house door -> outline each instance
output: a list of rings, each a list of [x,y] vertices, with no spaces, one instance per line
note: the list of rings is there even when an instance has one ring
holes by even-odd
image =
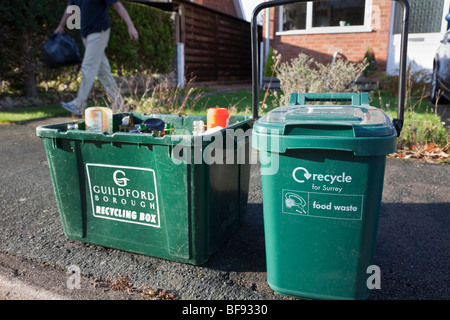
[[[408,65],[413,62],[413,70],[419,70],[424,69],[432,71],[434,55],[447,28],[447,23],[445,17],[449,11],[450,4],[450,0],[409,0],[411,8],[409,25],[408,54]],[[402,11],[401,5],[393,0],[392,9],[393,15],[391,19],[387,67],[387,73],[391,75],[398,74],[400,54]]]

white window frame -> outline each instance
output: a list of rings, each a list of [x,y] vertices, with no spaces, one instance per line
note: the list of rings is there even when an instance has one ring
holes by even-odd
[[[278,32],[276,32],[276,35],[292,35],[315,34],[344,33],[346,33],[373,32],[371,24],[372,18],[372,0],[366,0],[366,3],[364,16],[364,25],[354,26],[349,26],[317,27],[313,27],[312,24],[313,2],[308,0],[307,4],[306,25],[306,29],[300,29],[284,31],[283,28],[283,6],[279,6],[279,21]]]

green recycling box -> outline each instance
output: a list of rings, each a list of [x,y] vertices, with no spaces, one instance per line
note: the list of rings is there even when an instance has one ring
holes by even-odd
[[[156,138],[150,134],[116,132],[124,114],[114,114],[113,119],[114,134],[86,132],[84,120],[79,123],[79,130],[67,130],[68,123],[42,126],[37,129],[37,135],[43,139],[57,202],[64,231],[67,237],[89,243],[191,264],[202,264],[239,226],[246,213],[250,171],[248,156],[251,135],[232,136],[232,144],[228,144],[228,152],[219,153],[225,143],[229,130],[221,130],[212,135],[192,136],[193,120],[207,121],[205,116],[151,115],[132,113],[135,123],[140,123],[149,118],[158,118],[175,126],[174,134]],[[250,119],[242,116],[231,116],[229,129],[244,132],[250,128]],[[247,160],[238,161],[238,156]]]
[[[292,94],[289,105],[277,108],[262,117],[254,124],[252,144],[260,153],[268,283],[275,291],[286,295],[316,299],[366,299],[370,293],[366,282],[371,275],[375,247],[385,168],[386,155],[396,150],[397,133],[390,118],[382,111],[370,106],[368,95],[364,93],[333,93],[327,94]],[[309,100],[329,103],[305,104]],[[351,104],[342,105],[344,101]]]

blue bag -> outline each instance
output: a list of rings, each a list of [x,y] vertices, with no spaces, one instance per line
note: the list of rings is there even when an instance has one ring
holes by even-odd
[[[80,54],[79,49],[74,39],[68,35],[63,33],[55,33],[57,34],[52,34],[46,42],[43,47],[43,57],[44,63],[47,67],[52,68],[56,68],[64,66],[75,65],[81,63],[81,58]]]

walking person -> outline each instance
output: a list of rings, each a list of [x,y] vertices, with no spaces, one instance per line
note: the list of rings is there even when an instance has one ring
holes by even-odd
[[[105,53],[110,34],[110,20],[108,11],[108,7],[112,6],[127,25],[130,39],[138,41],[138,33],[127,11],[119,0],[69,0],[69,6],[74,5],[80,7],[81,25],[81,34],[83,43],[85,47],[85,51],[81,67],[82,78],[76,99],[69,102],[61,102],[61,106],[65,109],[77,115],[83,115],[88,98],[96,77],[97,76],[109,97],[113,102],[113,109],[117,109],[121,104],[123,100],[118,87],[112,75],[110,65]],[[63,33],[67,22],[72,13],[67,13],[67,8],[55,33]]]

